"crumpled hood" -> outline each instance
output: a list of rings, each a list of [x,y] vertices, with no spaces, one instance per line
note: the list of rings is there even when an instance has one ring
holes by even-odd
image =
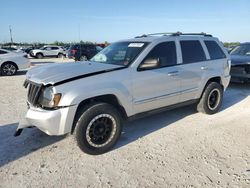
[[[249,64],[250,64],[250,56],[235,55],[231,55],[231,64],[232,66],[236,65]]]
[[[59,82],[73,78],[97,72],[115,69],[118,68],[123,68],[123,66],[102,63],[83,61],[85,62],[65,63],[57,63],[49,65],[45,65],[38,67],[32,69],[27,72],[26,77],[29,80],[36,83],[45,85],[52,84],[52,85]]]

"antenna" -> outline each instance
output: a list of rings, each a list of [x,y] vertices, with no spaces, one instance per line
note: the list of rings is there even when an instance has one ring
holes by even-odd
[[[11,43],[13,46],[13,43],[12,32],[11,25],[9,25],[9,29],[10,35]]]

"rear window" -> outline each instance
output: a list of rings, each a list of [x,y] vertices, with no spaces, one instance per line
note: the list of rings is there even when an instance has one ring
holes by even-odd
[[[221,48],[217,43],[218,42],[212,41],[204,41],[210,55],[210,59],[219,59],[226,58],[226,56]]]
[[[69,50],[78,49],[79,49],[79,45],[71,45],[69,48]]]
[[[194,63],[194,62],[198,62],[206,60],[206,57],[203,49],[201,43],[197,40],[186,40],[184,41],[180,41],[181,47],[182,52],[183,64]]]

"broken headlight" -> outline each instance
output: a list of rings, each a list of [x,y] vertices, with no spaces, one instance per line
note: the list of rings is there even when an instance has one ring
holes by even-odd
[[[48,108],[52,108],[57,107],[58,103],[59,104],[61,97],[61,93],[54,93],[54,91],[52,87],[45,87],[47,88],[43,89],[38,101],[39,104],[43,107]]]

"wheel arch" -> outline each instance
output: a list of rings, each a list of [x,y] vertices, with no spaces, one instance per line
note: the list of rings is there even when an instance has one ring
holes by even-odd
[[[215,82],[221,85],[224,91],[224,86],[223,86],[221,77],[220,76],[216,76],[211,78],[206,82],[206,83],[203,89],[200,98],[202,96],[204,92],[207,87],[211,82]]]
[[[71,131],[71,135],[74,132],[77,119],[80,118],[77,116],[81,115],[78,113],[85,110],[92,104],[101,102],[110,104],[114,106],[120,113],[122,118],[125,119],[128,117],[125,109],[121,104],[119,101],[119,99],[113,94],[104,94],[106,95],[102,95],[94,97],[89,98],[84,100],[80,102],[76,110],[72,126]]]
[[[33,55],[38,56],[36,55],[41,54],[43,56],[44,56],[43,52],[37,52]]]
[[[18,71],[19,69],[19,68],[17,64],[15,62],[11,61],[6,61],[1,64],[1,68],[2,68],[4,64],[11,63],[17,68]]]

